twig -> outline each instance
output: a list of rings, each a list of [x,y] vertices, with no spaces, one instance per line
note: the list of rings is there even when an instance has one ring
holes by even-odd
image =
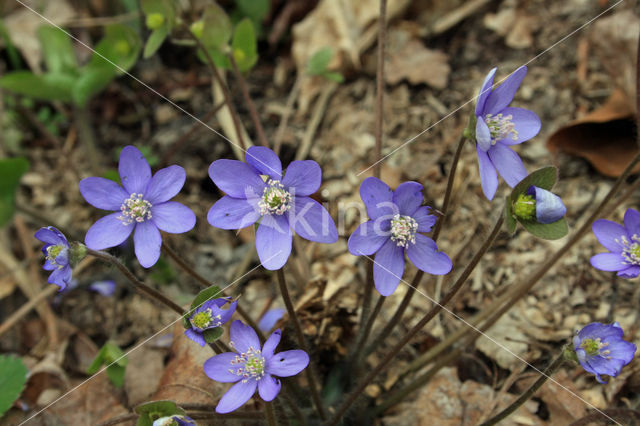
[[[293,111],[293,105],[298,95],[303,77],[298,74],[292,87],[286,102],[284,111],[281,117],[279,125],[274,138],[274,151],[278,156],[280,153],[281,147],[285,131],[288,124],[288,121]]]
[[[230,60],[235,77],[239,84],[246,104],[249,110],[250,115],[255,127],[258,138],[262,146],[268,147],[268,142],[254,103],[251,98],[247,84],[238,67],[233,54],[229,54],[228,56]]]
[[[355,363],[359,364],[362,359],[364,359],[367,353],[363,349],[364,345],[365,345],[374,323],[379,313],[386,298],[385,296],[379,295],[378,300],[372,312],[367,319],[366,323],[363,327],[363,331],[358,342],[356,346],[355,355]],[[355,371],[361,371],[361,368],[356,368]]]
[[[315,104],[311,119],[308,124],[300,146],[296,152],[295,160],[304,160],[308,155],[311,148],[311,143],[318,127],[320,125],[326,109],[328,101],[337,88],[337,84],[331,81],[323,90]]]
[[[636,421],[640,421],[640,411],[624,408],[615,408],[611,409],[602,410],[602,413],[607,416],[611,418],[617,418],[621,419],[620,421],[632,420]],[[596,412],[589,414],[582,418],[570,424],[569,426],[586,426],[592,423],[597,422],[602,420],[603,414]],[[630,422],[626,424],[633,424]]]
[[[57,292],[59,288],[51,284],[36,296],[24,304],[0,325],[0,336],[10,329],[23,317],[28,313],[39,303],[50,296]]]

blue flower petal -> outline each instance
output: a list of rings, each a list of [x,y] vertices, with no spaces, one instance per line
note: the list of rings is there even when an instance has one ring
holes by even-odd
[[[371,220],[361,224],[348,239],[348,248],[351,254],[356,256],[365,255],[371,255],[377,252],[390,237],[389,228],[390,230],[390,221],[388,220],[383,223]]]
[[[120,156],[119,167],[119,172],[122,184],[129,194],[136,193],[144,193],[151,178],[151,170],[149,165],[142,153],[135,147],[130,145],[123,148]]]
[[[532,188],[535,193],[536,207],[536,218],[538,223],[545,224],[549,224],[561,219],[566,213],[566,209],[560,197],[548,191],[538,187],[534,186]]]
[[[392,200],[393,192],[386,183],[374,177],[367,177],[362,183],[360,189],[361,198],[366,207],[368,215],[370,219],[376,219],[384,215],[391,219],[392,216],[399,213],[398,208]]]
[[[213,205],[210,209],[207,217],[208,221],[212,226],[223,229],[241,229],[253,224],[260,218],[259,208],[257,203],[257,199],[249,199],[235,198],[228,196],[224,196]]]
[[[262,349],[262,353],[263,357],[267,360],[271,358],[274,354],[274,352],[281,339],[281,331],[278,329],[273,332],[266,341]]]
[[[393,193],[392,200],[397,207],[400,215],[412,216],[418,208],[423,203],[423,186],[417,182],[409,181],[399,185]]]
[[[265,374],[258,382],[258,391],[260,396],[263,400],[268,402],[273,400],[278,394],[281,388],[281,381],[274,377],[269,374]]]
[[[443,252],[438,251],[436,243],[432,239],[421,234],[415,234],[416,244],[409,244],[406,251],[407,255],[413,264],[419,269],[425,272],[435,275],[444,275],[450,272],[452,268],[452,260]]]
[[[58,230],[54,227],[48,226],[39,229],[34,235],[38,240],[47,244],[52,245],[62,244],[68,246],[68,242],[65,236]]]
[[[491,134],[487,124],[482,117],[478,117],[476,123],[476,137],[477,147],[486,153],[491,147]]]
[[[511,136],[497,142],[507,145],[516,145],[531,139],[537,135],[541,128],[541,122],[539,117],[532,111],[520,108],[512,107],[507,107],[502,112],[503,115],[512,115],[512,121],[518,134],[518,135],[515,141]]]
[[[149,221],[137,223],[134,235],[135,253],[138,260],[141,265],[146,268],[149,268],[157,262],[160,256],[161,247],[162,241],[160,232],[154,223]]]
[[[497,88],[492,91],[487,99],[483,109],[484,114],[488,113],[494,115],[499,113],[510,104],[517,90],[521,84],[527,72],[527,66],[522,66],[515,71],[504,80]]]
[[[395,291],[402,278],[404,270],[404,248],[397,246],[395,242],[389,239],[380,249],[376,254],[373,269],[375,287],[382,296],[389,296]]]
[[[245,404],[254,394],[258,383],[254,380],[248,380],[246,383],[241,381],[232,386],[223,396],[216,407],[216,412],[220,414],[225,414],[233,411]]]
[[[161,169],[154,174],[147,187],[143,197],[153,205],[165,202],[169,200],[178,194],[184,185],[186,178],[186,173],[183,167],[174,165]]]
[[[266,185],[262,179],[251,166],[241,161],[222,159],[213,162],[209,168],[209,175],[212,180],[223,192],[232,197],[241,199],[261,197]]]
[[[516,185],[527,176],[527,172],[519,156],[509,147],[500,143],[496,143],[487,153],[497,171],[511,188]]]
[[[296,196],[293,201],[291,208],[287,213],[289,225],[300,237],[312,241],[322,243],[333,243],[337,241],[338,237],[338,233],[333,220],[327,210],[320,204],[316,201],[308,197],[300,196]]]
[[[592,229],[599,242],[608,250],[615,253],[622,253],[623,247],[620,242],[622,237],[628,238],[626,239],[630,241],[630,237],[625,227],[617,223],[604,219],[600,219],[593,222]]]
[[[625,263],[623,259],[620,254],[616,253],[601,253],[591,257],[590,262],[592,266],[598,269],[605,271],[620,271],[626,269],[629,265]]]
[[[285,175],[281,184],[295,196],[307,196],[313,194],[320,188],[322,175],[321,169],[317,162],[310,160],[305,160],[301,161],[292,161],[287,168]]]
[[[422,206],[415,211],[412,215],[412,217],[418,224],[417,232],[427,233],[431,231],[437,220],[437,217],[431,213],[432,209],[427,206]]]
[[[230,327],[230,339],[234,348],[239,353],[246,353],[250,348],[257,349],[261,348],[260,342],[257,333],[249,326],[244,324],[239,320],[235,320]]]
[[[626,210],[624,217],[624,221],[625,227],[628,233],[629,237],[633,236],[635,234],[640,236],[640,212],[632,208]]]
[[[246,162],[261,174],[266,175],[275,180],[282,180],[282,165],[280,160],[276,154],[270,148],[259,146],[252,146],[247,151],[245,157]]]
[[[225,383],[233,383],[242,379],[242,377],[228,370],[232,370],[234,371],[238,369],[238,365],[231,362],[236,359],[237,354],[233,352],[228,352],[226,353],[219,354],[210,358],[204,363],[203,368],[206,375],[213,380]]]
[[[202,333],[199,332],[191,328],[190,328],[186,330],[185,331],[185,335],[191,340],[203,347],[205,346],[206,342],[202,334]]]
[[[81,180],[79,184],[80,192],[87,202],[93,206],[100,209],[114,211],[120,210],[121,206],[130,195],[117,183],[111,180],[99,177],[90,177]]]
[[[306,368],[309,363],[309,356],[304,350],[289,350],[275,354],[266,361],[265,371],[270,374],[280,377],[289,377],[297,374]]]
[[[159,204],[153,205],[151,209],[152,216],[151,220],[159,230],[171,233],[183,233],[189,231],[195,226],[196,220],[196,216],[192,210],[180,203],[172,201]]]
[[[263,332],[267,332],[271,330],[275,325],[283,316],[286,310],[281,308],[275,308],[275,309],[268,310],[260,320],[258,324],[259,329],[263,331]]]
[[[475,111],[475,115],[478,116],[482,115],[485,107],[486,101],[492,90],[493,82],[494,78],[497,68],[493,68],[488,74],[485,78],[481,89],[477,97],[477,99]]]
[[[263,266],[269,270],[276,270],[281,268],[287,261],[291,252],[292,246],[292,234],[286,215],[264,215],[256,233],[256,249],[260,260]]]
[[[90,249],[97,250],[102,250],[106,248],[114,247],[120,244],[127,239],[135,227],[134,223],[126,225],[117,217],[121,216],[121,212],[115,212],[100,219],[94,223],[88,231],[85,237],[85,243]]]
[[[481,179],[481,183],[484,195],[486,196],[488,200],[492,200],[495,195],[498,185],[497,172],[487,153],[478,146],[476,148],[478,157],[479,167],[479,172]]]

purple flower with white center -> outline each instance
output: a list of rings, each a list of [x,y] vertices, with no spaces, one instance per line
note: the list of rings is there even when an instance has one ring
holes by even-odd
[[[281,383],[276,377],[289,377],[297,374],[307,367],[310,359],[304,350],[290,350],[278,353],[273,353],[281,338],[281,333],[279,329],[270,335],[261,350],[260,342],[256,333],[252,328],[243,324],[240,320],[235,320],[231,326],[230,331],[231,345],[238,353],[230,352],[217,355],[207,360],[204,365],[204,372],[210,378],[220,382],[235,383],[221,398],[216,408],[216,412],[222,414],[232,412],[248,401],[255,392],[257,387],[260,397],[266,402],[272,401],[280,391]]]
[[[141,265],[146,268],[153,266],[159,258],[162,241],[160,230],[171,233],[183,233],[193,229],[196,220],[195,215],[187,206],[169,200],[179,193],[185,182],[186,174],[182,167],[175,165],[159,170],[152,176],[150,166],[140,151],[135,146],[126,146],[120,154],[119,171],[122,186],[111,180],[98,177],[90,177],[80,181],[80,190],[85,200],[95,207],[116,212],[99,219],[88,231],[85,238],[86,246],[95,251],[117,246],[125,241],[135,229],[134,238],[136,256]]]
[[[152,426],[195,426],[196,422],[188,416],[178,415],[169,416],[163,417],[157,419],[153,422]]]
[[[531,220],[535,217],[536,222],[543,224],[549,224],[560,220],[566,213],[566,209],[560,197],[547,190],[535,186],[531,186],[526,193],[519,195],[517,199],[513,204],[512,210],[516,217],[525,220]]]
[[[276,308],[268,311],[264,315],[260,320],[258,324],[258,327],[261,331],[266,332],[270,331],[275,325],[283,316],[286,310],[281,308]]]
[[[70,246],[65,236],[58,230],[55,227],[49,226],[39,229],[35,234],[36,238],[45,244],[42,249],[46,259],[43,269],[49,271],[54,271],[49,275],[48,282],[60,286],[59,291],[63,291],[72,279],[72,269],[70,263]]]
[[[206,344],[203,334],[205,330],[213,328],[219,327],[229,321],[236,309],[237,301],[230,302],[231,298],[219,298],[207,301],[195,309],[189,320],[191,327],[185,331],[185,335],[192,340],[202,346]],[[225,304],[231,302],[227,309],[221,309]]]
[[[626,278],[636,278],[640,273],[640,213],[634,209],[630,208],[625,212],[624,219],[624,226],[612,221],[601,219],[595,221],[592,226],[593,232],[600,243],[611,252],[597,254],[590,259],[591,264],[596,268],[605,271],[617,271],[617,275]]]
[[[213,205],[208,214],[208,221],[212,226],[224,229],[240,229],[260,221],[256,234],[256,247],[261,263],[266,269],[273,270],[279,269],[287,262],[292,246],[292,230],[304,239],[322,243],[333,243],[337,241],[338,235],[334,222],[325,208],[309,196],[317,191],[321,184],[321,168],[314,160],[291,161],[283,177],[281,161],[270,148],[253,146],[247,150],[246,163],[235,160],[216,160],[209,166],[209,175],[212,180],[226,195]]]
[[[610,325],[595,322],[586,326],[573,338],[574,350],[579,362],[587,372],[595,374],[599,383],[606,383],[601,377],[601,375],[607,375],[612,377],[616,377],[624,366],[631,362],[636,352],[636,345],[622,339],[623,331],[618,322]]]
[[[513,187],[527,176],[527,172],[520,158],[510,147],[528,140],[537,135],[541,127],[540,118],[533,112],[523,108],[508,107],[527,72],[527,66],[523,66],[510,75],[499,87],[492,91],[493,80],[497,68],[492,69],[486,77],[481,90],[478,96],[475,111],[476,122],[475,127],[475,136],[482,187],[485,195],[491,201],[496,193],[498,183],[497,174],[500,174],[509,186]]]
[[[360,188],[361,197],[366,207],[370,220],[360,225],[348,240],[348,248],[352,254],[369,256],[376,253],[373,270],[375,287],[383,297],[392,294],[398,286],[404,271],[405,253],[416,267],[425,272],[436,275],[445,275],[452,269],[452,262],[445,253],[438,251],[436,243],[430,238],[421,234],[429,232],[436,221],[436,217],[430,214],[430,208],[422,205],[423,199],[423,185],[411,181],[400,184],[394,192],[382,181],[374,177],[370,177],[364,180]]]

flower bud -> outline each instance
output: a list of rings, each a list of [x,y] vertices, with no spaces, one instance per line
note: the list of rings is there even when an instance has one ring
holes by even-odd
[[[202,39],[204,27],[204,23],[201,19],[200,21],[196,21],[191,24],[190,26],[190,30],[193,35],[198,39]]]
[[[73,269],[79,262],[85,258],[87,254],[87,247],[82,243],[76,241],[70,244],[69,253],[69,263]]]
[[[154,30],[160,28],[165,22],[165,18],[162,14],[158,13],[151,13],[146,16],[146,25],[149,29]]]

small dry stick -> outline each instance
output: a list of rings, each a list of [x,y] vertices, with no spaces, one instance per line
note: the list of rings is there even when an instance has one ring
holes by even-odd
[[[247,84],[238,67],[233,54],[229,54],[228,56],[230,60],[235,77],[239,84],[246,104],[249,110],[250,115],[256,129],[258,139],[263,147],[268,147],[268,142],[254,103],[251,98]]]

